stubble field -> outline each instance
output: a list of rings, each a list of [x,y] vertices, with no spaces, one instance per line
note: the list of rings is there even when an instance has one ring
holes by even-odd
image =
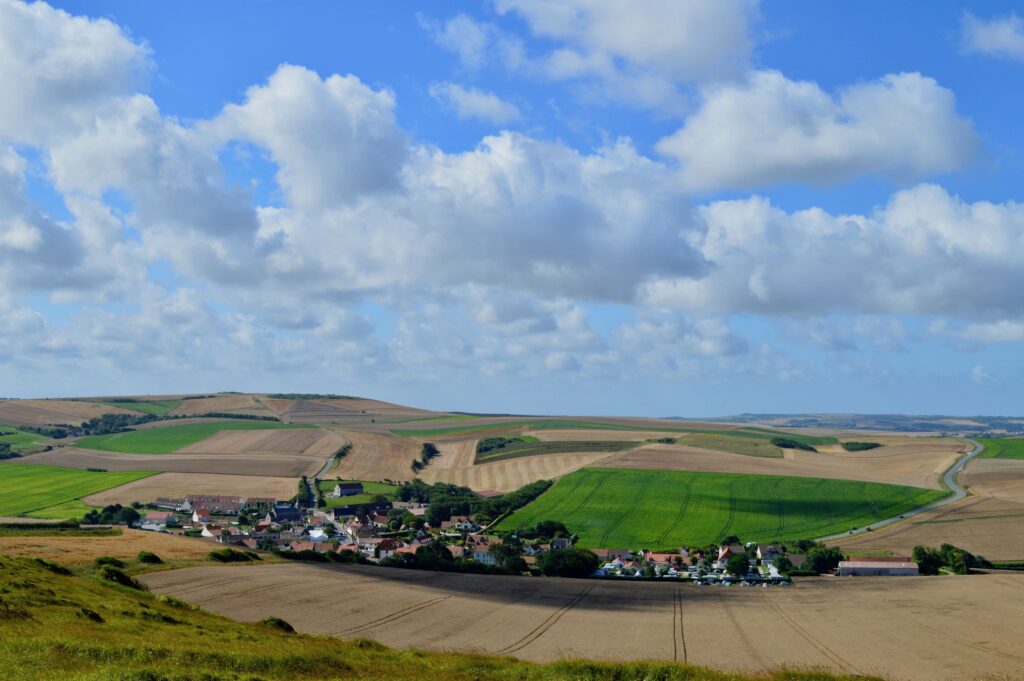
[[[100,507],[112,504],[129,504],[135,501],[150,503],[161,497],[182,497],[188,494],[203,494],[251,497],[270,497],[283,500],[293,497],[297,492],[298,478],[282,477],[185,473],[161,473],[83,497],[82,501],[87,504]]]
[[[116,452],[147,454],[167,454],[190,446],[227,431],[257,431],[257,437],[269,435],[271,430],[292,429],[311,427],[274,422],[238,420],[240,421],[216,421],[138,430],[110,434],[85,437],[75,442],[75,446],[85,449]]]
[[[667,583],[590,581],[483,576],[306,564],[247,567],[204,567],[155,573],[143,578],[154,591],[182,598],[235,619],[253,622],[272,614],[286,619],[300,631],[349,638],[366,637],[394,646],[510,655],[537,662],[577,657],[604,660],[672,659],[734,671],[766,671],[785,666],[882,675],[912,681],[964,681],[988,675],[1018,675],[1024,660],[1024,644],[1017,633],[1024,629],[1024,613],[1016,596],[1024,590],[1024,574],[929,578],[808,579],[789,589],[701,588]]]

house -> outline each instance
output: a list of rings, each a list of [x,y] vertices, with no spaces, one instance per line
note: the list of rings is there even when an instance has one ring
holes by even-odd
[[[168,498],[160,497],[155,500],[154,504],[157,508],[166,509],[173,511],[180,511],[185,503],[184,498]]]
[[[190,509],[197,510],[201,509],[207,511],[212,514],[233,515],[237,515],[242,510],[242,498],[238,496],[214,495],[186,495],[185,501]]]
[[[919,574],[919,565],[914,562],[898,562],[882,560],[859,560],[855,561],[841,561],[836,571],[837,576],[915,576]]]
[[[243,510],[250,511],[266,511],[273,508],[276,502],[275,498],[269,497],[248,497],[243,500],[242,505]]]
[[[192,518],[193,524],[205,524],[210,522],[210,516],[208,512],[204,510],[198,510],[193,511]]]
[[[415,554],[419,547],[415,546],[403,546],[395,550],[395,555],[415,555]]]
[[[778,558],[782,557],[785,553],[780,544],[769,544],[765,545],[758,545],[756,553],[756,558],[761,565],[773,565]]]
[[[475,536],[482,537],[483,541],[477,541],[472,546],[472,556],[473,560],[479,563],[487,565],[495,565],[497,561],[495,549],[502,544],[502,539],[494,537],[490,538],[481,535]],[[467,541],[467,551],[471,547]]]
[[[590,550],[601,559],[606,562],[618,558],[628,558],[632,553],[629,549],[610,549],[599,548]]]
[[[403,547],[403,543],[395,539],[385,539],[376,545],[375,554],[378,559],[384,559],[392,557],[396,552],[399,549]]]
[[[744,546],[740,544],[731,544],[727,545],[722,545],[719,549],[718,556],[713,566],[718,569],[724,569],[727,563],[729,558],[735,555],[742,555],[746,553],[746,550]]]
[[[340,497],[351,496],[364,493],[364,489],[361,482],[338,482],[335,486],[332,495],[334,497]]]
[[[294,541],[288,545],[288,549],[293,552],[314,551],[324,553],[331,550],[330,544],[305,541]]]
[[[223,529],[220,525],[214,524],[204,524],[201,534],[201,537],[219,539],[223,534]]]
[[[551,545],[551,550],[561,550],[570,548],[570,542],[568,538],[564,537],[557,537],[552,540]]]
[[[449,551],[454,559],[459,560],[465,557],[465,549],[463,546],[451,545],[447,545],[446,547]]]
[[[478,532],[481,528],[472,516],[457,515],[450,518],[449,527],[461,532]],[[443,528],[444,523],[442,523]]]
[[[148,525],[163,526],[173,526],[177,524],[177,519],[175,513],[168,511],[151,511],[147,513],[143,519],[143,523]]]
[[[303,518],[303,514],[301,510],[287,504],[279,504],[275,503],[270,513],[271,518],[276,522],[300,522]]]

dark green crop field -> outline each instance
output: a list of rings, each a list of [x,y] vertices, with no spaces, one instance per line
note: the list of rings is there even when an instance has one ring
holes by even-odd
[[[985,448],[980,456],[986,458],[1024,459],[1024,439],[994,438],[980,438],[979,441]]]

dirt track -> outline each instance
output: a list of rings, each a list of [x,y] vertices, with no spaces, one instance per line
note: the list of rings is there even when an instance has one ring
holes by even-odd
[[[155,592],[172,594],[239,620],[253,621],[272,615],[282,617],[303,632],[375,639],[392,646],[505,654],[539,662],[575,656],[596,659],[672,659],[724,669],[761,671],[781,667],[817,667],[919,681],[976,679],[991,673],[1019,679],[1024,663],[1024,614],[1019,598],[1024,591],[1024,574],[923,578],[809,579],[792,588],[754,589],[709,587],[643,582],[610,582],[481,576],[304,564],[249,567],[203,567],[149,574],[143,579]]]
[[[787,449],[783,459],[754,457],[677,445],[649,444],[607,459],[602,465],[627,468],[783,475],[845,479],[906,485],[940,490],[939,474],[951,465],[968,446],[963,440],[935,439],[925,441],[893,445],[858,453],[838,451],[807,452]]]
[[[135,501],[149,503],[160,497],[180,497],[190,494],[236,495],[250,497],[272,497],[278,499],[288,499],[294,496],[297,489],[298,479],[293,477],[281,477],[179,473],[162,473],[84,497],[81,501],[94,506],[104,506],[117,503],[124,505]]]

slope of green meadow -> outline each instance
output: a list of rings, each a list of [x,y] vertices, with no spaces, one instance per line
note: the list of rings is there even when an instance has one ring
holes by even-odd
[[[167,415],[171,411],[177,408],[181,403],[180,399],[174,400],[133,401],[113,401],[105,403],[124,409],[162,417]]]
[[[1018,438],[979,438],[979,441],[985,448],[980,456],[984,458],[1024,459],[1024,439]]]
[[[781,476],[599,468],[585,468],[564,477],[535,501],[503,520],[496,529],[511,530],[533,526],[543,520],[558,520],[580,536],[581,547],[669,549],[683,545],[703,546],[735,534],[745,541],[791,540],[836,534],[924,505],[944,496],[946,492],[894,485],[842,480]]]
[[[37,464],[7,464],[0,464],[0,516],[30,515],[45,518],[66,518],[84,513],[89,507],[76,500],[156,473],[150,472],[96,472]]]
[[[289,424],[259,420],[243,421],[220,421],[143,429],[105,435],[84,437],[74,444],[79,447],[90,449],[115,452],[149,454],[166,454],[201,441],[221,431],[230,430],[268,430],[317,427],[310,424]]]

